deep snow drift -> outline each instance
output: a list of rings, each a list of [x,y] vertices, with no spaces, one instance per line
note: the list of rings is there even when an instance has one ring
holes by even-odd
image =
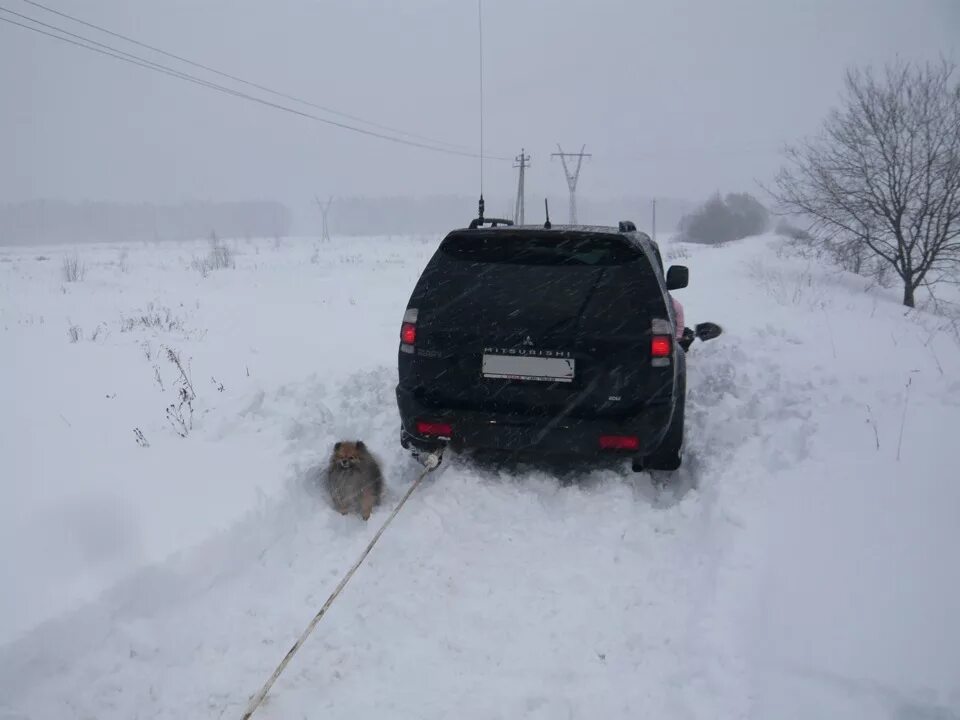
[[[765,236],[718,248],[663,244],[668,261],[690,265],[691,287],[678,293],[690,322],[717,320],[726,334],[692,349],[689,359],[688,452],[677,487],[657,494],[647,477],[620,467],[497,467],[450,456],[412,499],[257,713],[261,718],[622,717],[701,718],[960,718],[960,562],[960,492],[950,446],[960,422],[960,337],[953,322],[897,305],[896,294],[783,252],[781,240]],[[200,273],[207,243],[84,247],[76,250],[87,271],[82,282],[62,283],[61,262],[74,248],[0,250],[0,385],[7,406],[0,432],[0,718],[236,718],[419,471],[400,449],[393,393],[398,327],[411,287],[437,238],[369,238],[320,244],[308,239],[229,242],[237,267]],[[367,524],[332,513],[312,487],[314,469],[340,437],[363,437],[385,465],[389,498]],[[197,397],[189,437],[179,437],[164,411],[176,399],[178,374],[168,348],[186,365]]]

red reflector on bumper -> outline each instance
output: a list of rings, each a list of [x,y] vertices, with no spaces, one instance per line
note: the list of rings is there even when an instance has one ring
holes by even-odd
[[[640,445],[639,438],[635,436],[604,435],[599,437],[599,444],[601,449],[632,450],[638,450]]]
[[[450,437],[452,434],[452,426],[447,423],[420,421],[416,421],[416,430],[419,435],[443,437]]]

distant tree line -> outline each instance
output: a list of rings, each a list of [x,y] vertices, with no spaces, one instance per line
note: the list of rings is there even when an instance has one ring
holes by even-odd
[[[222,238],[318,235],[322,219],[312,199],[290,210],[287,205],[268,201],[173,204],[41,201],[0,204],[0,245],[143,241],[172,241],[208,238],[213,233]],[[431,196],[334,197],[329,216],[330,232],[335,236],[438,234],[468,225],[478,212],[476,196],[435,195]],[[614,225],[621,220],[632,220],[640,230],[652,232],[652,198],[640,196],[604,198],[578,198],[579,219],[583,224]],[[659,231],[673,228],[692,204],[683,199],[657,198],[656,213]],[[486,200],[486,216],[512,219],[513,197],[489,195]],[[527,189],[527,224],[544,222],[543,196],[534,189]],[[551,219],[555,224],[567,223],[568,201],[566,195],[549,196]]]
[[[332,235],[399,235],[423,233],[437,234],[468,225],[477,213],[477,198],[473,196],[445,195],[428,196],[358,197],[335,197],[330,210],[329,222]],[[578,197],[578,216],[581,223],[615,226],[620,220],[633,220],[639,229],[650,232],[652,223],[651,198],[639,196],[604,198]],[[692,205],[683,199],[657,198],[657,225],[661,231],[675,227],[682,214]],[[488,194],[486,198],[486,216],[513,219],[513,197]],[[544,195],[529,187],[526,194],[526,224],[536,224],[544,222]],[[565,194],[548,197],[552,222],[563,225],[568,221],[568,199]],[[309,208],[309,232],[319,232],[320,214],[313,206]]]
[[[71,203],[59,201],[33,201],[21,203],[0,205],[0,244],[42,244],[92,242],[190,240],[209,237],[213,231],[221,237],[272,237],[289,235],[291,220],[290,211],[283,204],[267,201],[231,202],[210,203],[202,202],[168,205],[103,202]]]

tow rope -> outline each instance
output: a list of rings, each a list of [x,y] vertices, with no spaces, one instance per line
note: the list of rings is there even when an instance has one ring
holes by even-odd
[[[379,540],[381,536],[428,473],[435,469],[440,463],[440,455],[431,453],[424,457],[424,469],[411,485],[400,501],[368,544],[357,560],[345,575],[331,595],[310,622],[282,660],[276,669],[256,695],[251,700],[241,720],[249,720],[265,699],[273,685],[312,632]]]

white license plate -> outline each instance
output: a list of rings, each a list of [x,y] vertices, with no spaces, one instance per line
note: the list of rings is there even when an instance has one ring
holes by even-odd
[[[482,360],[482,373],[485,378],[493,378],[550,382],[572,382],[575,375],[575,360],[571,358],[554,358],[484,354]]]

